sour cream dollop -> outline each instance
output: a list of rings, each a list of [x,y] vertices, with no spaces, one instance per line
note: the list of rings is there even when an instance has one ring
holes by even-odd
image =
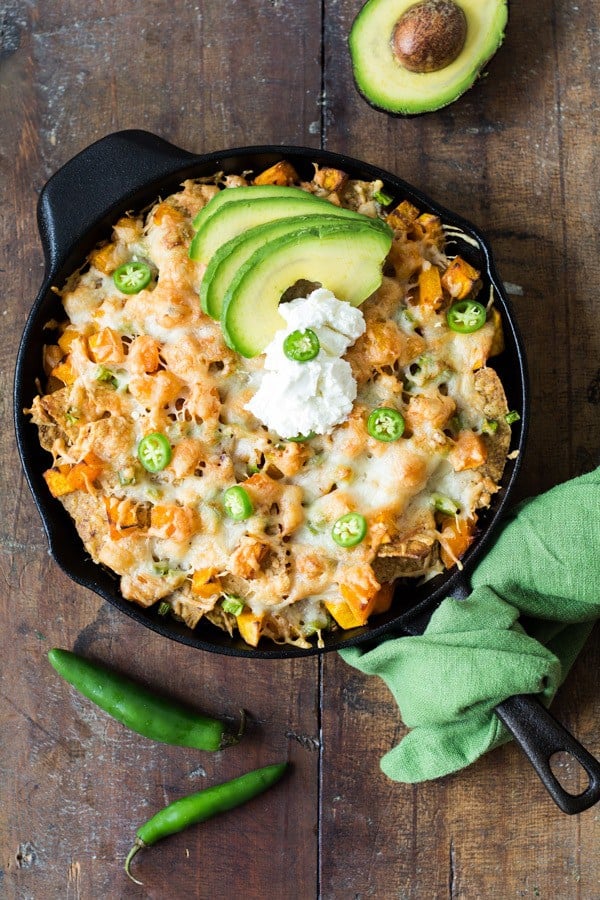
[[[365,330],[365,322],[362,312],[348,303],[337,299],[329,290],[319,288],[307,296],[279,305],[279,312],[286,322],[286,328],[277,331],[265,352],[265,360],[258,389],[245,408],[270,429],[284,438],[312,433],[323,435],[345,420],[351,411],[357,392],[357,386],[350,365],[342,356]],[[317,335],[320,345],[319,353],[312,361],[300,362],[288,359],[283,350],[284,339],[291,333],[309,328]]]

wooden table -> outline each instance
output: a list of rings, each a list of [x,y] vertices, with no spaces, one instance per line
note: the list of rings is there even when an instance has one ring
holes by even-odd
[[[2,400],[5,425],[1,433],[2,688],[0,766],[0,895],[9,898],[303,898],[600,898],[600,806],[572,819],[556,810],[517,747],[508,745],[455,776],[414,787],[391,782],[379,771],[379,758],[404,734],[395,705],[383,683],[350,670],[335,654],[292,661],[253,662],[204,654],[154,636],[71,582],[51,560],[36,510],[20,472],[10,423],[12,374],[17,342],[44,271],[35,218],[37,193],[54,170],[86,145],[114,129],[143,127],[197,152],[258,143],[288,143],[348,152],[394,171],[488,231],[529,350],[533,404],[531,433],[519,490],[522,497],[597,466],[600,443],[599,170],[594,157],[598,139],[598,12],[582,2],[515,3],[505,44],[476,88],[446,110],[413,119],[394,119],[370,109],[354,89],[345,39],[361,0],[139,1],[5,0],[0,9],[0,220],[2,227]],[[70,691],[50,670],[45,653],[56,644],[86,653],[212,713],[248,708],[255,722],[242,746],[216,756],[156,745],[125,730]],[[124,877],[122,863],[136,826],[161,804],[217,781],[289,756],[294,773],[269,794],[239,810],[167,841],[141,858],[136,870],[146,885],[139,889]],[[594,753],[600,754],[599,646],[592,637],[555,703],[556,713]]]

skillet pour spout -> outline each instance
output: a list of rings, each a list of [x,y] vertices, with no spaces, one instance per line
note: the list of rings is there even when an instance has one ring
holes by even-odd
[[[185,179],[208,177],[219,171],[229,175],[248,170],[261,171],[284,159],[290,161],[302,179],[311,180],[315,164],[341,169],[355,179],[383,181],[385,192],[442,218],[453,250],[482,273],[483,289],[492,294],[503,324],[505,349],[493,362],[504,385],[510,409],[518,410],[521,419],[513,426],[511,451],[500,489],[480,518],[478,535],[462,559],[467,573],[486,550],[514,488],[525,444],[530,406],[524,349],[514,316],[485,237],[473,225],[437,203],[396,175],[342,154],[308,148],[273,145],[232,149],[197,156],[143,130],[126,130],[106,136],[80,152],[53,175],[39,195],[38,222],[46,263],[45,278],[29,315],[18,352],[14,390],[15,429],[22,465],[45,529],[54,561],[77,583],[97,593],[126,615],[153,631],[194,648],[227,655],[274,659],[309,655],[376,640],[401,628],[407,615],[427,618],[444,597],[457,594],[461,573],[452,570],[420,586],[403,587],[390,611],[374,618],[367,626],[348,632],[325,634],[324,647],[267,646],[251,647],[202,620],[195,630],[123,599],[115,576],[86,557],[72,521],[58,500],[49,495],[42,473],[48,466],[47,455],[39,445],[36,428],[22,412],[30,407],[43,377],[42,358],[46,322],[62,317],[60,301],[52,287],[61,287],[69,275],[81,265],[92,248],[110,233],[111,225],[128,210],[144,208],[158,196],[173,192]]]

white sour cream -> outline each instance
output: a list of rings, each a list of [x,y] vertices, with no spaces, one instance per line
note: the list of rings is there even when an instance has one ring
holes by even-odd
[[[351,411],[357,392],[357,386],[348,362],[341,357],[365,330],[365,321],[361,311],[348,303],[337,299],[330,291],[320,288],[304,298],[299,298],[279,306],[279,313],[285,319],[287,327],[278,331],[266,349],[264,367],[260,374],[259,388],[245,408],[270,429],[285,439],[300,434],[325,434],[345,420]],[[310,328],[319,337],[320,349],[315,359],[307,362],[298,362],[288,359],[283,350],[283,341],[292,332]]]

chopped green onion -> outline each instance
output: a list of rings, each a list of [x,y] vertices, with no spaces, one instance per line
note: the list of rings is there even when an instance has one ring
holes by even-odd
[[[158,575],[165,576],[169,574],[170,570],[168,561],[158,561],[153,566],[154,572]]]
[[[489,420],[485,419],[481,426],[481,433],[491,435],[495,434],[498,428],[498,422],[495,420]]]
[[[103,383],[109,384],[116,389],[119,385],[118,379],[112,371],[103,365],[99,365],[95,375],[96,380]]]
[[[157,611],[158,615],[163,616],[167,614],[171,610],[171,606],[167,601],[162,601],[159,605]]]
[[[431,497],[433,504],[435,510],[445,515],[449,515],[450,516],[459,514],[460,506],[452,499],[444,495],[437,493],[433,493]]]
[[[80,411],[75,407],[69,407],[65,415],[66,422],[70,426],[75,424],[79,421],[80,417]]]
[[[373,199],[375,200],[383,206],[387,206],[391,204],[393,200],[393,198],[381,190],[379,190],[373,193]]]
[[[288,437],[284,440],[297,443],[307,441],[315,437],[315,431],[311,431],[306,434],[299,434],[292,437]]]
[[[238,617],[245,607],[244,601],[238,596],[230,594],[224,596],[221,602],[221,606],[224,611]]]
[[[510,425],[520,420],[521,417],[517,410],[513,410],[508,412],[505,416],[505,421]]]

